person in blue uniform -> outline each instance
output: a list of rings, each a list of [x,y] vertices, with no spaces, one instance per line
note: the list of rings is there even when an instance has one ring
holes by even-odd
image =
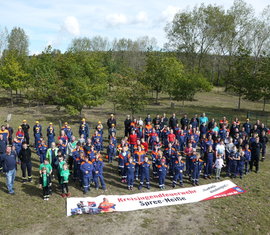
[[[141,190],[143,186],[144,182],[144,180],[146,181],[146,185],[147,189],[150,189],[150,163],[148,162],[148,158],[149,157],[145,156],[144,160],[140,166],[141,171],[140,182],[138,189]]]
[[[183,161],[182,160],[182,156],[180,155],[179,154],[178,159],[175,163],[174,168],[174,173],[173,184],[173,188],[175,187],[179,179],[180,186],[183,187],[183,174],[185,166],[185,162]]]
[[[200,173],[202,168],[203,162],[200,158],[200,154],[198,153],[196,153],[196,158],[192,160],[192,179],[194,187],[196,185],[198,186],[199,185],[199,181]]]
[[[158,170],[159,184],[159,188],[161,189],[165,189],[165,181],[167,173],[168,166],[165,164],[166,162],[165,158],[162,158],[161,161],[161,165],[159,165],[157,166]]]
[[[131,156],[128,160],[128,161],[125,166],[127,177],[127,184],[128,190],[133,190],[134,181],[135,175],[135,162],[134,164],[133,159]]]

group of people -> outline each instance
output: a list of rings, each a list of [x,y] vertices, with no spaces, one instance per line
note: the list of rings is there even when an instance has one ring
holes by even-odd
[[[241,178],[255,168],[255,172],[259,172],[259,161],[265,160],[268,130],[265,125],[258,120],[253,125],[247,118],[245,123],[241,124],[237,117],[231,124],[225,117],[218,121],[214,119],[209,120],[204,112],[199,118],[197,114],[190,118],[186,114],[179,120],[174,113],[169,119],[166,114],[158,115],[153,119],[149,113],[145,119],[133,119],[128,115],[124,123],[124,136],[118,144],[116,119],[112,113],[107,122],[108,134],[108,143],[105,147],[104,134],[104,127],[100,121],[93,128],[93,135],[90,137],[90,128],[84,117],[81,121],[78,132],[79,139],[74,136],[71,128],[67,122],[62,126],[60,136],[56,138],[55,129],[51,122],[46,131],[46,142],[42,132],[42,125],[37,121],[33,128],[34,142],[33,147],[39,157],[40,163],[39,171],[40,177],[39,182],[42,189],[44,200],[48,200],[52,192],[52,181],[56,177],[62,190],[61,197],[71,197],[68,186],[70,177],[79,184],[85,194],[89,192],[92,183],[97,191],[101,185],[102,189],[107,190],[103,174],[105,158],[110,165],[115,159],[118,163],[118,170],[121,182],[127,185],[128,190],[133,190],[135,181],[138,181],[138,189],[141,190],[145,186],[150,189],[150,180],[157,179],[160,189],[164,189],[167,176],[171,181],[171,186],[175,188],[178,183],[183,188],[186,177],[194,186],[199,184],[200,175],[206,179],[211,178],[214,172],[217,180],[221,179],[221,172],[223,168],[226,175],[233,178],[238,176]],[[6,172],[8,193],[14,194],[13,184],[16,173],[16,166],[18,162],[22,165],[22,183],[32,182],[32,168],[31,151],[29,147],[29,131],[30,127],[24,119],[22,125],[17,128],[16,136],[12,139],[13,130],[9,125],[1,127],[0,136],[0,166]]]

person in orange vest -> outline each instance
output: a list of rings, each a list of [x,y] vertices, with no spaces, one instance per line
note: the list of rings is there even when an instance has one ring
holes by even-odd
[[[103,198],[103,202],[100,203],[98,207],[99,208],[101,213],[112,212],[115,210],[115,204],[111,203],[110,204],[107,198]]]
[[[138,150],[134,152],[134,157],[136,165],[135,170],[136,181],[137,179],[138,181],[139,175],[141,175],[140,168],[141,165],[144,161],[144,157],[145,159],[146,155],[145,151],[142,150],[141,145],[138,145]]]
[[[0,133],[3,137],[3,138],[6,143],[7,144],[8,144],[9,132],[3,124],[1,127]]]
[[[152,132],[153,128],[151,124],[152,123],[148,121],[146,125],[145,126],[144,131],[145,129],[145,139],[148,143],[148,139],[150,135]]]

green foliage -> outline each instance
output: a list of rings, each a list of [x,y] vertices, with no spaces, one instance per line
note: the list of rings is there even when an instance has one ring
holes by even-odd
[[[129,111],[133,115],[138,112],[143,110],[145,106],[147,103],[147,90],[145,86],[138,80],[138,76],[133,70],[129,69],[127,69],[124,75],[115,75],[117,79],[115,87],[111,97],[112,101],[115,102],[116,106],[117,109],[122,110]]]
[[[6,54],[2,61],[2,63],[0,67],[0,85],[5,89],[11,91],[16,91],[25,87],[27,81],[28,75],[24,70],[22,66],[18,60],[18,57],[12,52],[8,52],[10,53]]]
[[[62,83],[62,85],[56,88],[58,91],[58,95],[55,100],[56,104],[59,106],[65,107],[70,114],[75,115],[81,112],[84,106],[88,107],[92,107],[101,104],[105,101],[105,97],[107,89],[106,80],[106,71],[94,56],[83,53],[67,53],[60,56],[56,67],[58,74],[58,78]]]
[[[212,87],[211,83],[205,78],[200,74],[194,73],[185,72],[176,78],[172,84],[172,88],[171,92],[172,98],[173,100],[182,101],[191,101],[193,100],[196,93],[199,92],[205,91],[207,92],[211,91]]]

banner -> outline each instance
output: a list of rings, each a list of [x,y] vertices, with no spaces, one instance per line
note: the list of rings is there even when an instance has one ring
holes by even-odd
[[[165,191],[141,193],[136,194],[122,195],[101,195],[97,197],[73,198],[67,198],[67,216],[73,215],[84,214],[94,214],[118,211],[130,211],[158,207],[190,203],[213,199],[235,195],[247,192],[229,180],[225,180],[225,181],[203,185],[195,187],[186,188],[182,188]]]

